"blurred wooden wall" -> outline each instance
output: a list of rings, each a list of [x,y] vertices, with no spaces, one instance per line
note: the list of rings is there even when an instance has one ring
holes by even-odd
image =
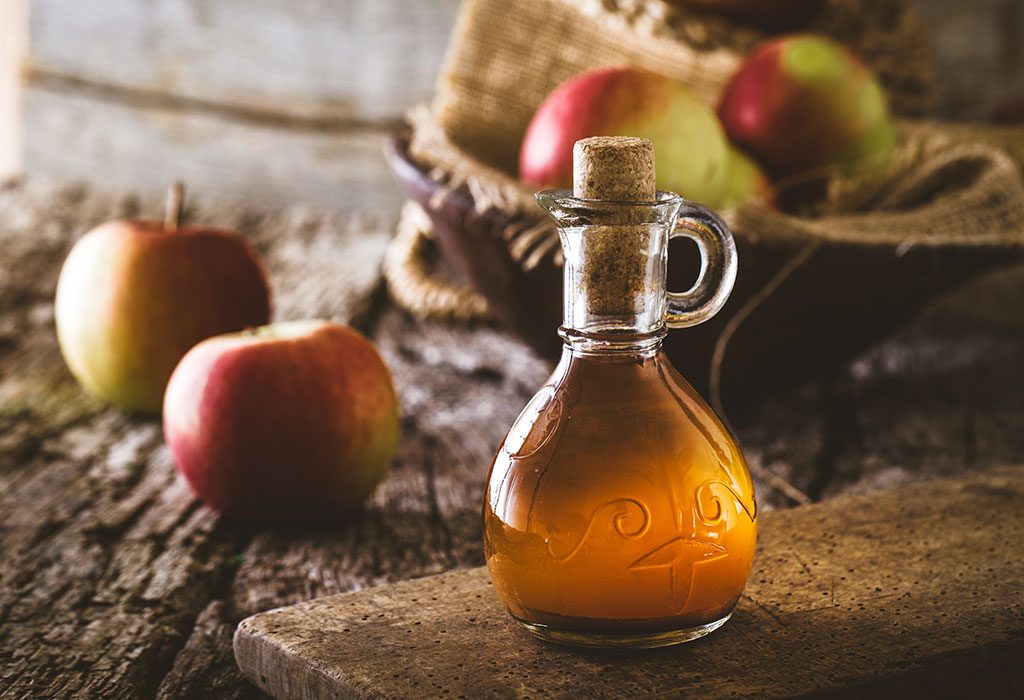
[[[44,172],[144,190],[161,189],[173,178],[183,178],[195,189],[234,193],[272,206],[306,199],[320,205],[376,207],[394,206],[401,200],[380,156],[385,136],[398,123],[407,107],[430,96],[458,0],[32,0],[28,28],[31,41],[25,67],[23,153],[27,172]]]
[[[25,170],[144,190],[158,190],[174,178],[185,178],[195,189],[244,197],[272,206],[303,200],[326,206],[393,207],[401,200],[380,156],[384,139],[408,107],[430,96],[458,3],[454,0],[33,0],[26,20],[22,0],[0,0],[0,173],[14,169],[23,158]],[[939,85],[937,107],[944,117],[984,120],[998,101],[1024,92],[1024,0],[912,0],[935,35]],[[30,38],[23,68],[18,68],[19,41]],[[25,76],[19,111],[15,99],[19,73]]]

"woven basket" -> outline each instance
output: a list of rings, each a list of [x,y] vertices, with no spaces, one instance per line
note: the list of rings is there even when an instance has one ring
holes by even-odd
[[[1020,260],[1024,251],[1024,129],[966,127],[902,120],[900,149],[886,171],[854,179],[833,177],[817,209],[808,216],[790,216],[756,201],[724,214],[738,241],[740,272],[731,300],[714,320],[682,333],[670,333],[665,346],[680,371],[714,402],[736,412],[762,396],[835,371],[863,349],[894,329],[934,296],[996,266]],[[556,232],[533,201],[533,191],[511,175],[522,131],[547,92],[565,77],[596,66],[617,63],[639,65],[684,79],[711,100],[738,62],[740,51],[713,43],[710,29],[702,35],[711,44],[700,50],[673,33],[681,20],[665,14],[652,26],[656,2],[631,3],[633,14],[623,12],[623,3],[582,3],[575,9],[565,0],[528,0],[514,4],[491,0],[472,0],[464,6],[434,103],[409,114],[410,130],[396,137],[388,152],[389,162],[414,203],[407,207],[384,269],[395,300],[419,315],[467,320],[493,315],[543,354],[554,356],[561,344],[555,332],[560,319],[561,255]],[[900,68],[912,64],[921,41],[908,38],[913,19],[890,1],[871,4],[889,8],[889,33],[872,34],[851,21],[861,34],[896,40],[894,27],[901,27],[903,56],[876,49],[874,65],[890,65],[888,79],[904,85],[904,113],[926,103],[927,84]],[[434,278],[423,255],[434,244],[472,289]],[[669,273],[670,289],[688,288],[697,263],[673,248]],[[722,32],[747,47],[754,30]],[[537,49],[514,69],[507,66],[529,44]],[[835,0],[824,9],[835,12],[858,3]],[[519,88],[502,87],[512,74],[519,76]]]

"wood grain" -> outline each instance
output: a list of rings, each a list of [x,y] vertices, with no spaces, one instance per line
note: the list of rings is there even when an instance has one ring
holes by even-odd
[[[187,0],[33,0],[31,17],[18,24],[21,37],[30,34],[23,105],[8,98],[9,110],[22,115],[23,128],[14,120],[0,119],[0,164],[9,172],[104,180],[113,186],[157,194],[167,178],[184,177],[209,194],[226,194],[263,207],[305,202],[322,207],[376,209],[397,207],[401,200],[380,155],[386,133],[397,126],[406,109],[429,96],[458,3],[454,0],[355,2],[264,0],[259,2]],[[0,50],[0,76],[14,71],[17,65]],[[9,89],[0,77],[0,106]],[[1,155],[24,153],[23,160]],[[1,0],[6,6],[24,0]]]
[[[745,594],[727,627],[699,643],[652,652],[583,652],[547,645],[529,637],[506,614],[483,569],[472,569],[314,601],[257,615],[242,622],[234,638],[235,655],[246,677],[276,698],[403,697],[449,695],[455,697],[617,697],[698,693],[710,697],[777,697],[853,688],[867,684],[884,693],[910,668],[923,677],[917,692],[1008,692],[1024,679],[1018,659],[1024,651],[1024,510],[1024,466],[867,495],[847,496],[823,504],[770,513],[762,518],[759,549]],[[950,671],[965,665],[972,667],[968,678]]]
[[[409,106],[430,96],[457,5],[456,0],[401,1],[263,0],[219,0],[213,3],[202,0],[33,0],[31,23],[32,46],[28,66],[32,74],[64,76],[149,94],[171,95],[186,100],[233,106],[239,110],[302,120],[314,119],[366,123],[394,122]]]
[[[194,191],[211,195],[229,195],[241,202],[267,209],[304,203],[326,209],[357,209],[394,212],[403,198],[392,182],[382,155],[387,129],[370,127],[350,128],[285,128],[257,121],[246,121],[214,112],[108,99],[87,90],[71,90],[36,84],[24,90],[24,158],[29,174],[57,174],[67,180],[91,180],[109,188],[129,189],[150,194],[160,193],[170,179],[185,179]]]
[[[159,202],[130,196],[104,196],[72,185],[8,185],[0,191],[0,467],[0,695],[18,697],[100,696],[141,697],[153,695],[201,612],[229,582],[250,535],[201,507],[175,472],[157,422],[104,409],[83,395],[65,371],[53,335],[52,298],[59,264],[75,239],[91,226],[109,218],[159,212]],[[187,215],[194,220],[236,227],[250,235],[264,254],[278,294],[277,317],[314,316],[345,318],[362,312],[378,283],[377,271],[390,222],[293,209],[270,215],[208,204],[188,207]],[[311,288],[310,274],[321,280]]]

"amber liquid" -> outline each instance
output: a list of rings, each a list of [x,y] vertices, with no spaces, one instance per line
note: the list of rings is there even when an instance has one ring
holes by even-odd
[[[493,583],[513,616],[526,624],[573,632],[603,634],[646,634],[693,628],[725,619],[735,607],[747,579],[756,541],[756,507],[753,486],[741,454],[730,433],[663,356],[573,356],[567,352],[552,378],[520,414],[494,459],[484,503],[485,552]]]

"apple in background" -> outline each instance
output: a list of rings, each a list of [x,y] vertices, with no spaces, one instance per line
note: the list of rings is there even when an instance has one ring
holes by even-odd
[[[61,270],[56,291],[55,316],[59,345],[69,369],[83,387],[96,397],[123,409],[159,413],[165,388],[175,365],[192,346],[210,336],[268,323],[270,310],[269,288],[258,254],[238,232],[178,224],[183,189],[178,184],[171,189],[165,221],[115,221],[106,223],[85,234],[73,247]]]
[[[740,204],[756,195],[761,202],[772,207],[777,206],[771,186],[758,164],[752,159],[741,151],[730,145],[728,168],[730,174],[726,188],[720,196],[721,200],[733,204]]]
[[[275,324],[204,340],[185,355],[171,377],[164,400],[164,436],[180,471],[203,501],[222,513],[251,518],[305,519],[343,516],[355,511],[387,473],[398,439],[399,408],[389,371],[371,342],[351,328],[318,320]]]
[[[783,37],[763,43],[752,52],[726,86],[721,96],[718,112],[729,138],[755,158],[775,178],[802,173],[819,173],[823,169],[835,166],[848,173],[886,164],[897,141],[883,90],[869,69],[847,49],[827,37],[806,34]]]
[[[617,67],[583,73],[557,87],[540,107],[528,127],[520,152],[520,178],[540,188],[567,188],[572,186],[572,148],[577,140],[592,136],[633,136],[651,139],[657,157],[657,186],[714,208],[722,208],[739,204],[765,183],[755,168],[744,167],[735,173],[730,166],[737,160],[713,111],[701,102],[681,83],[654,73],[635,68]]]
[[[723,15],[742,22],[768,29],[776,29],[806,24],[816,11],[824,4],[824,0],[668,0],[669,4],[683,8],[695,9]]]

